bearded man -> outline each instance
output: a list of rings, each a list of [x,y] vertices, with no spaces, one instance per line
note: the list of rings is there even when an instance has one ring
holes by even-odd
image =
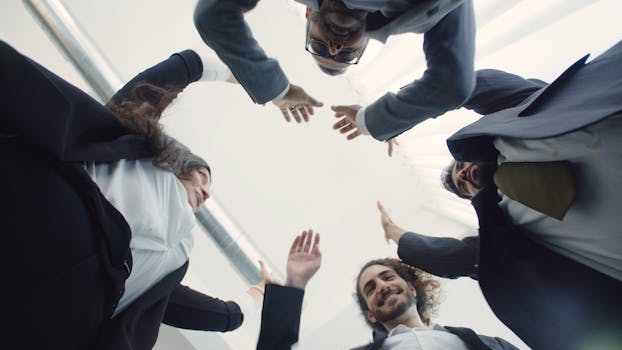
[[[364,350],[381,349],[386,350],[409,349],[433,350],[442,349],[461,350],[472,349],[511,350],[517,348],[501,338],[479,335],[469,328],[445,327],[435,324],[431,320],[431,315],[437,305],[440,282],[422,271],[395,259],[386,258],[369,261],[360,270],[356,283],[356,297],[362,313],[366,321],[374,330],[374,339],[372,343],[355,349]]]
[[[323,72],[332,75],[343,74],[349,66],[359,62],[370,38],[385,43],[390,36],[406,33],[424,34],[423,50],[426,57],[427,68],[422,77],[405,86],[397,93],[390,92],[366,107],[356,105],[332,107],[336,117],[343,118],[333,126],[352,139],[362,134],[369,134],[379,141],[386,141],[422,122],[459,107],[469,96],[473,88],[474,45],[475,27],[472,0],[388,0],[374,1],[352,0],[295,0],[307,6],[307,28],[305,36],[305,48],[313,57]],[[261,104],[272,101],[281,111],[287,121],[292,117],[297,121],[307,121],[313,107],[322,105],[297,86],[291,84],[275,59],[269,58],[253,37],[250,29],[244,20],[244,12],[253,9],[259,0],[200,0],[195,11],[195,24],[203,40],[215,51],[255,102]]]
[[[497,70],[477,71],[476,90],[464,106],[486,116],[460,130],[446,141],[454,160],[441,176],[444,186],[461,197],[471,199],[479,220],[479,235],[462,239],[431,237],[406,231],[395,225],[384,208],[379,205],[386,237],[398,243],[398,254],[403,261],[438,276],[453,278],[467,276],[477,279],[484,295],[494,313],[527,344],[535,349],[622,349],[622,227],[619,223],[622,193],[622,61],[622,41],[586,64],[587,56],[576,62],[551,84],[527,79]]]

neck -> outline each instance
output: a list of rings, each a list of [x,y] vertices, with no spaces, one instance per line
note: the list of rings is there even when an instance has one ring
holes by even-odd
[[[399,316],[386,322],[383,322],[382,325],[390,332],[399,325],[404,325],[410,328],[421,328],[426,327],[417,311],[416,307],[417,306],[413,305],[405,312]]]

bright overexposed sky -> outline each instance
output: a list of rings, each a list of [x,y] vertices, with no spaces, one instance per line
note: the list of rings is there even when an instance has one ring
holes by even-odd
[[[371,42],[361,63],[339,78],[323,75],[304,49],[304,8],[293,1],[263,0],[246,17],[266,53],[278,59],[291,82],[300,86],[325,104],[307,124],[286,124],[276,107],[255,105],[241,87],[222,83],[197,83],[187,88],[165,115],[166,129],[208,160],[214,172],[213,196],[274,268],[283,275],[289,246],[294,235],[310,227],[322,233],[323,266],[307,287],[298,349],[341,349],[363,344],[371,340],[371,331],[365,326],[352,296],[359,267],[371,258],[396,256],[396,247],[385,244],[375,203],[379,198],[393,211],[393,220],[404,228],[429,235],[458,237],[476,233],[476,217],[469,204],[440,191],[439,171],[450,159],[443,141],[455,131],[478,117],[462,109],[422,124],[400,136],[401,146],[394,158],[387,158],[385,145],[364,136],[349,142],[330,128],[335,120],[328,106],[336,104],[367,104],[387,91],[393,91],[419,77],[425,68],[420,35],[405,35],[390,39],[386,46]],[[475,0],[478,27],[476,67],[506,70],[521,75],[550,81],[588,51],[596,55],[622,38],[622,28],[619,24],[622,2],[618,0]],[[194,29],[192,18],[195,1],[133,0],[88,1],[64,0],[64,4],[124,80],[177,51],[190,47],[204,54],[211,54]],[[90,89],[19,0],[5,0],[0,13],[0,38],[89,93]],[[526,348],[489,310],[474,280],[443,281],[444,301],[435,320],[440,324],[470,327],[482,334],[499,336]],[[248,287],[201,229],[197,227],[187,284],[223,299],[231,299]],[[164,329],[157,348],[200,349],[253,349],[258,331],[258,313],[239,329],[225,335]]]

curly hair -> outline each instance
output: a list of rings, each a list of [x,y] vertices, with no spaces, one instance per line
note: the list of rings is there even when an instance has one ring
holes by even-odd
[[[388,267],[394,270],[400,277],[414,286],[416,291],[416,302],[417,310],[423,323],[429,326],[431,316],[435,314],[440,300],[440,282],[429,274],[423,271],[394,258],[374,259],[363,265],[356,279],[356,291],[355,296],[361,311],[368,325],[374,329],[384,332],[387,331],[380,322],[373,323],[365,316],[369,308],[359,288],[359,281],[364,270],[373,265],[379,265]]]
[[[180,179],[188,178],[190,170],[198,168],[205,168],[211,175],[211,170],[205,160],[194,154],[183,144],[165,133],[159,121],[163,111],[176,97],[180,90],[172,88],[165,88],[146,83],[139,82],[126,93],[113,97],[106,105],[126,128],[144,137],[149,147],[154,154],[153,163],[156,167],[173,172]]]
[[[447,167],[444,168],[441,174],[441,183],[444,189],[455,194],[460,198],[465,199],[471,199],[471,196],[466,195],[459,191],[454,183],[451,175],[453,168],[456,163],[456,160],[452,160]]]

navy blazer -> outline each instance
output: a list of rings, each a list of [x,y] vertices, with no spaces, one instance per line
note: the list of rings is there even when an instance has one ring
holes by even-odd
[[[113,296],[106,306],[107,313],[111,315],[122,293],[125,279],[130,275],[131,257],[129,245],[131,234],[128,224],[122,216],[106,199],[80,165],[85,161],[110,161],[145,158],[153,156],[143,138],[126,129],[108,109],[82,91],[0,41],[0,90],[3,96],[0,108],[0,134],[16,135],[22,141],[33,145],[63,164],[72,171],[72,181],[88,200],[87,206],[100,230],[103,244],[101,258],[106,273],[113,283]],[[187,262],[183,266],[166,276],[118,315],[103,326],[100,336],[95,340],[92,348],[105,349],[151,349],[155,343],[161,321],[176,327],[198,330],[227,331],[240,327],[243,317],[237,304],[216,299],[179,284],[188,268]],[[175,54],[155,66],[144,71],[125,85],[112,99],[120,100],[138,81],[171,88],[177,92],[201,77],[203,70],[201,59],[194,51],[188,50]]]
[[[558,254],[530,239],[530,234],[520,227],[514,225],[498,206],[500,199],[493,185],[482,190],[471,199],[479,220],[479,236],[462,239],[429,237],[409,232],[400,239],[398,253],[402,260],[435,275],[451,278],[467,276],[477,279],[484,295],[495,315],[533,349],[589,349],[602,347],[608,349],[620,348],[622,341],[622,283],[612,278]],[[534,80],[528,80],[501,71],[491,70],[478,71],[476,90],[465,106],[487,116],[463,128],[447,140],[452,156],[461,161],[496,161],[497,151],[492,143],[495,136],[503,136],[535,139],[563,134],[597,122],[622,111],[622,41],[586,65],[587,56],[575,63],[550,85]]]
[[[437,0],[405,2],[389,0],[377,1],[354,0],[346,2],[348,7],[377,14],[379,26],[367,29],[368,37],[385,42],[389,36],[405,33],[424,33],[423,49],[427,68],[424,74],[395,93],[388,92],[367,107],[365,113],[366,126],[374,138],[384,141],[394,137],[429,118],[433,118],[458,107],[467,99],[473,89],[475,37],[475,26],[473,4],[472,0]],[[278,61],[268,56],[254,38],[251,30],[244,19],[244,14],[256,6],[259,0],[199,0],[194,15],[195,26],[205,43],[212,48],[229,68],[256,104],[269,102],[288,87],[289,82]],[[314,0],[295,0],[314,9],[319,8],[319,2]],[[387,9],[401,12],[390,18],[384,18],[379,12]]]

